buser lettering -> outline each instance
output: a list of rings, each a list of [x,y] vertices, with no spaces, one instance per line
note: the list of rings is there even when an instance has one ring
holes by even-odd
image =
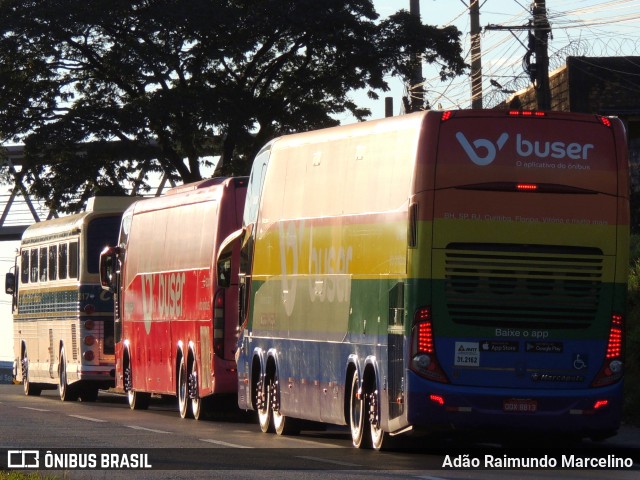
[[[181,273],[166,273],[146,274],[142,276],[142,295],[144,315],[145,320],[150,320],[153,318],[160,318],[181,317],[183,312],[183,292],[186,279],[185,272]]]
[[[560,141],[541,141],[535,140],[531,141],[523,138],[522,134],[517,134],[516,143],[517,154],[522,157],[528,157],[533,154],[539,158],[545,158],[550,157],[558,159],[586,160],[590,150],[594,148],[594,144],[589,144],[571,143],[567,144]]]
[[[349,265],[353,258],[353,251],[351,246],[341,246],[337,249],[333,246],[323,249],[311,248],[309,265],[310,273],[316,275],[315,280],[319,281],[326,278],[327,288],[322,290],[319,296],[315,288],[315,283],[311,282],[309,288],[311,302],[314,302],[317,298],[321,301],[325,301],[325,297],[330,303],[336,300],[339,302],[347,301],[350,297],[350,282],[343,276],[349,272]]]

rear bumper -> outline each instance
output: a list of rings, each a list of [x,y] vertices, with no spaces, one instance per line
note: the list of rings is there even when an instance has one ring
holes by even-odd
[[[109,365],[107,366],[82,366],[78,368],[76,380],[81,381],[95,382],[100,383],[103,388],[106,388],[115,386],[115,365]]]
[[[542,431],[586,435],[594,435],[617,431],[620,425],[622,408],[622,382],[607,387],[590,389],[556,389],[532,390],[454,386],[426,381],[414,373],[409,371],[408,376],[409,405],[408,420],[415,428],[466,430],[530,431]],[[517,399],[535,404],[535,411],[519,412],[505,412],[505,402],[512,399]],[[596,402],[607,401],[606,405],[595,409]]]

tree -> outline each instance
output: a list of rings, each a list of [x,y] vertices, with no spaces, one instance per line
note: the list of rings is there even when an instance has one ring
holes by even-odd
[[[73,210],[93,193],[121,193],[125,182],[146,181],[138,173],[156,171],[186,182],[201,179],[201,156],[215,152],[222,154],[222,174],[247,174],[252,157],[262,144],[279,134],[336,125],[335,115],[348,112],[361,121],[371,112],[356,105],[348,94],[355,89],[367,89],[372,99],[388,88],[384,76],[390,74],[408,77],[405,70],[412,52],[420,51],[428,62],[440,62],[443,78],[461,74],[464,70],[458,29],[428,27],[404,10],[380,23],[371,0],[117,0],[88,2],[84,0],[0,0],[0,140],[25,143],[26,161],[22,173],[35,195],[48,199],[51,205],[66,204]]]

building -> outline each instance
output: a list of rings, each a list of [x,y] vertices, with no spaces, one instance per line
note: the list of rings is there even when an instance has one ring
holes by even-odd
[[[629,153],[631,168],[631,228],[634,233],[640,233],[640,56],[626,56],[624,57],[567,57],[566,64],[550,74],[551,106],[552,110],[595,114],[620,117],[627,127],[629,145]],[[516,93],[508,100],[496,108],[515,108],[529,110],[536,110],[536,96],[533,87]]]

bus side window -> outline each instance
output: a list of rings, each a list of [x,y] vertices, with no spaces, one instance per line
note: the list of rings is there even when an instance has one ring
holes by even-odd
[[[79,269],[78,268],[79,264],[78,251],[78,242],[74,241],[69,243],[68,257],[69,271],[69,278],[78,278]]]
[[[49,280],[57,280],[57,245],[52,245],[49,247],[48,260],[48,274]]]
[[[29,282],[29,251],[24,249],[21,253],[21,270],[20,268],[21,275],[20,279],[21,283],[25,284]]]
[[[68,261],[67,250],[67,243],[63,243],[59,245],[58,262],[58,277],[62,280],[67,278],[67,265]]]
[[[48,251],[47,247],[41,247],[39,250],[39,278],[41,282],[47,281],[47,275],[48,255]]]
[[[33,284],[38,281],[38,249],[37,248],[30,250],[30,280]]]

